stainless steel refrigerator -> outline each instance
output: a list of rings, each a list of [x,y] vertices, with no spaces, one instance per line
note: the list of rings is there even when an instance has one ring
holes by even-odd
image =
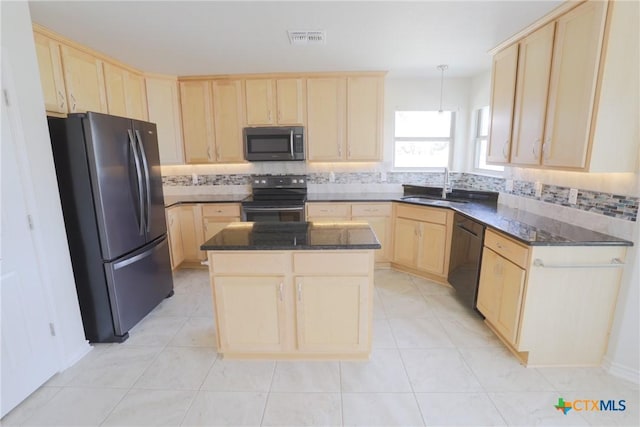
[[[128,331],[165,298],[174,294],[168,246],[156,128],[156,124],[97,113],[69,114],[67,118],[48,117],[55,166],[76,286],[86,338],[92,342],[121,342],[128,338]]]

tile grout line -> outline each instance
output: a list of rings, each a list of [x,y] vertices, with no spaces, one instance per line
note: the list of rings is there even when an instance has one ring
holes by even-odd
[[[267,395],[266,397],[262,415],[260,423],[260,427],[264,425],[264,419],[266,414],[266,410],[268,405],[271,393],[271,391],[275,377],[275,372],[277,368],[278,363],[277,359],[273,365],[273,368],[269,387],[267,391]]]

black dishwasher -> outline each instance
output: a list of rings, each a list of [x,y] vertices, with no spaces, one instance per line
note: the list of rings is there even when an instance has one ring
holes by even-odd
[[[482,252],[485,226],[460,214],[456,213],[454,216],[454,225],[452,233],[452,238],[448,279],[449,283],[455,288],[457,296],[461,300],[469,307],[475,309],[477,296]]]

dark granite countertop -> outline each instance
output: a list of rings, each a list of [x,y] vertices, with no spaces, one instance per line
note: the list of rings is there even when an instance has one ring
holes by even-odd
[[[300,223],[260,222],[239,222],[229,224],[201,246],[200,250],[354,250],[379,249],[381,246],[370,226],[364,222],[304,222]]]
[[[169,196],[164,196],[164,202],[166,208],[181,203],[238,203],[250,195],[248,194],[211,194],[209,195],[191,195]]]

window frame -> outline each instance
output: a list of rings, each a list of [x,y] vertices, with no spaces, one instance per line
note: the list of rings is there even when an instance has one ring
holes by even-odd
[[[405,111],[424,112],[438,112],[438,110],[430,110],[404,109],[402,110],[394,110],[394,123],[392,145],[392,168],[391,170],[399,172],[409,172],[416,171],[420,172],[431,171],[439,171],[445,167],[450,169],[455,141],[456,112],[451,110],[445,110],[451,114],[449,137],[395,137],[396,113]],[[443,166],[427,166],[423,167],[409,166],[408,167],[396,166],[396,141],[415,141],[436,142],[443,141],[448,139],[449,145],[447,160],[447,165]]]
[[[491,176],[502,177],[505,170],[503,165],[488,165],[494,168],[503,168],[501,169],[489,169],[480,167],[481,145],[483,141],[486,143],[486,149],[488,149],[490,130],[490,123],[488,126],[486,135],[481,135],[481,126],[482,122],[481,118],[481,114],[486,111],[488,122],[490,119],[490,106],[487,105],[477,109],[474,112],[474,130],[472,139],[473,143],[474,155],[473,171],[477,173]]]

